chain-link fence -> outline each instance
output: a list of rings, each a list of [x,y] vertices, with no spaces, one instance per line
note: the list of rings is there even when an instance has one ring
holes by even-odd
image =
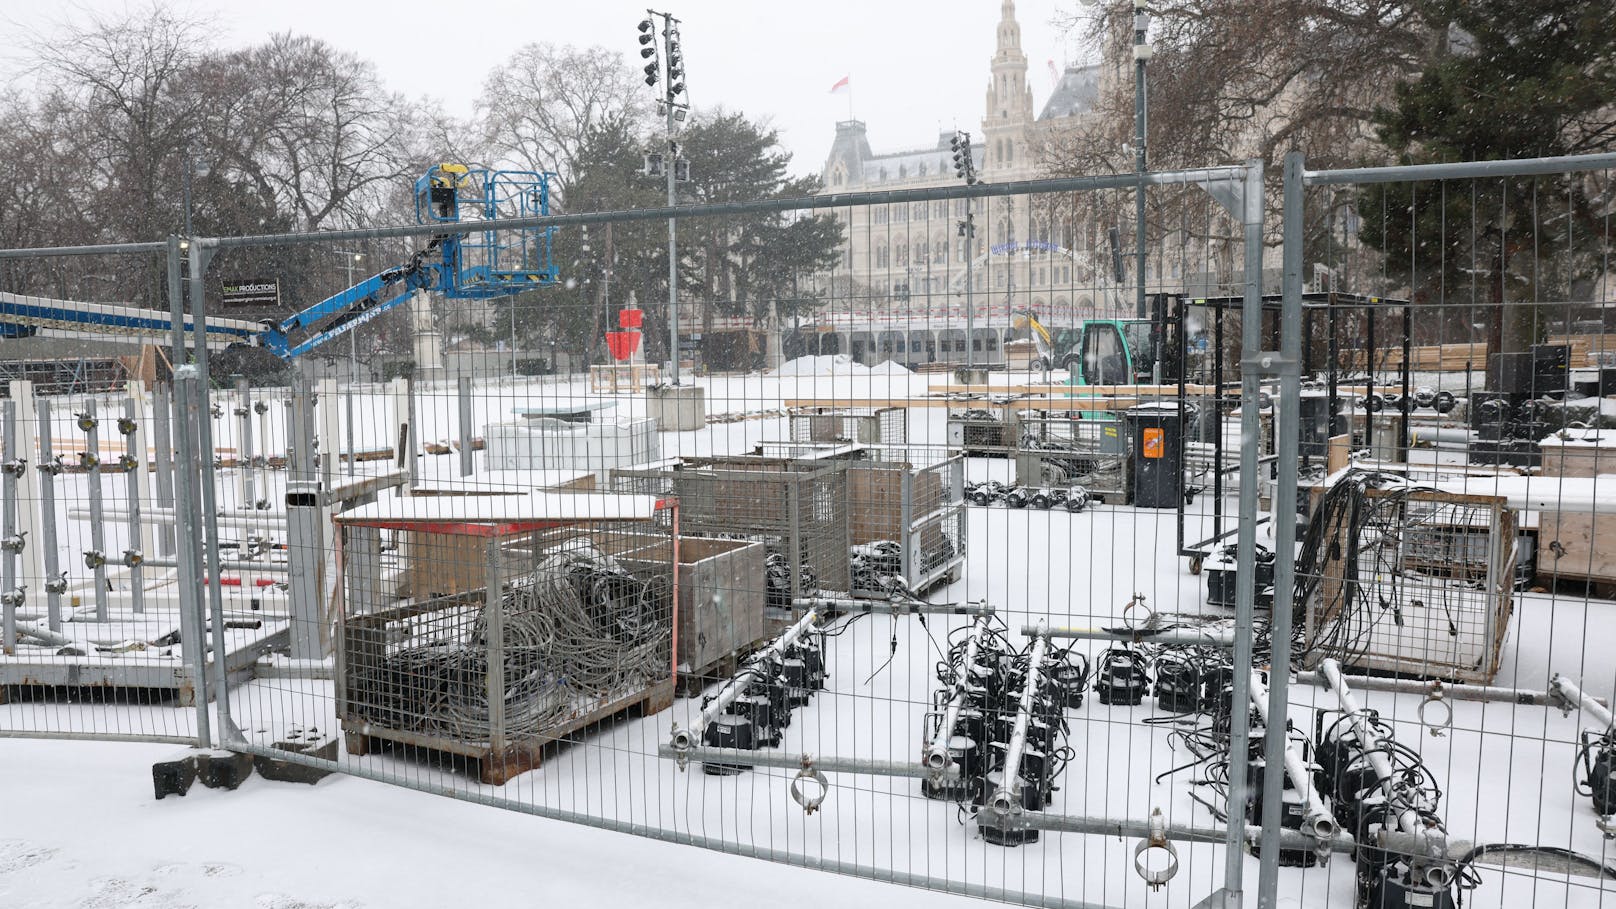
[[[790,864],[1028,905],[1451,905],[1592,904],[1605,900],[1611,745],[1602,593],[1603,324],[1589,325],[1609,258],[1608,159],[1477,170],[1314,173],[1287,165],[1282,269],[1264,244],[1262,166],[931,189],[282,236],[178,240],[126,253],[167,253],[173,310],[187,311],[157,373],[115,395],[13,383],[4,404],[5,734],[167,737],[223,745],[272,769],[336,770],[463,800]],[[749,298],[703,244],[754,222],[779,226],[820,218],[840,232],[834,255]],[[344,261],[359,247],[402,268],[314,281],[273,328],[231,318],[219,279],[250,250],[252,263]],[[568,273],[478,259],[473,281],[445,237],[509,230],[548,242],[588,227],[625,245],[572,267],[603,282],[550,300]],[[692,236],[692,273],[669,312],[666,254],[624,255],[633,228],[670,219]],[[1154,213],[1144,275],[1120,271],[1117,232],[1141,191]],[[1502,180],[1517,237],[1496,241],[1485,194]],[[140,667],[155,659],[179,680],[154,700]],[[1480,354],[1490,317],[1516,332]],[[1567,201],[1521,215],[1520,194]],[[1483,275],[1489,249],[1510,267]]]

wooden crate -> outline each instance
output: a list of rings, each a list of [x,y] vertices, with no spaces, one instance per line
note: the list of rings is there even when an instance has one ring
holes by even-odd
[[[404,581],[398,591],[405,596],[441,596],[482,588],[485,583],[482,566],[483,542],[479,538],[456,534],[410,531],[401,534],[400,549],[405,567]],[[572,472],[572,477],[549,485],[531,486],[518,483],[480,483],[475,476],[461,480],[423,483],[409,492],[412,497],[495,496],[523,495],[536,490],[592,492],[596,485],[595,474],[587,472]],[[500,471],[493,474],[519,479],[524,474],[539,475],[539,471]],[[513,534],[505,539],[509,544],[523,543],[523,534]]]
[[[342,721],[345,748],[350,755],[361,756],[381,751],[390,746],[403,746],[439,755],[455,755],[473,761],[479,782],[495,786],[504,785],[517,775],[540,767],[546,751],[567,743],[574,735],[615,717],[651,716],[671,707],[675,697],[675,682],[670,678],[649,688],[600,705],[568,723],[556,726],[546,733],[509,744],[497,749],[487,745],[469,744],[379,727],[346,718]]]
[[[343,571],[336,652],[336,712],[350,752],[363,755],[381,741],[474,760],[482,781],[496,785],[540,763],[546,748],[575,739],[587,728],[626,711],[656,712],[672,704],[674,689],[673,642],[678,615],[677,587],[658,578],[672,576],[678,503],[653,497],[588,493],[532,493],[481,499],[471,508],[451,497],[385,499],[334,516],[341,528],[433,533],[470,538],[481,545],[482,588],[446,595],[380,603],[366,593],[379,588],[381,568],[375,559],[349,558],[340,541],[336,558]],[[618,563],[593,551],[639,553],[636,566]],[[589,559],[587,566],[571,562],[573,551]],[[668,555],[671,563],[652,565],[660,552]],[[661,539],[660,550],[643,544]]]
[[[1304,633],[1309,649],[1309,664],[1331,655],[1350,668],[1411,678],[1426,678],[1489,685],[1495,676],[1513,608],[1514,561],[1516,557],[1516,518],[1501,497],[1415,490],[1406,499],[1403,525],[1396,529],[1393,557],[1382,554],[1379,563],[1397,583],[1382,590],[1372,568],[1360,560],[1355,572],[1347,569],[1351,527],[1344,520],[1325,529],[1329,553],[1313,599],[1305,605]],[[1329,632],[1345,622],[1352,653],[1342,654],[1316,649]],[[1353,597],[1365,584],[1375,587],[1366,592],[1379,606],[1347,612]],[[1390,497],[1391,491],[1371,489],[1366,492],[1371,499]]]
[[[1545,576],[1616,585],[1616,516],[1546,511],[1539,514],[1539,573]],[[1569,440],[1553,435],[1539,442],[1543,454],[1542,475],[1546,477],[1604,477],[1599,483],[1601,489],[1607,479],[1609,483],[1609,494],[1616,496],[1616,430],[1578,432],[1572,429]]]

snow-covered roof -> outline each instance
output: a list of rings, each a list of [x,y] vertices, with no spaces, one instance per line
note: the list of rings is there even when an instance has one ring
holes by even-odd
[[[1100,67],[1096,64],[1077,66],[1068,66],[1062,74],[1052,94],[1036,119],[1043,120],[1067,117],[1090,112],[1094,109],[1099,89]]]

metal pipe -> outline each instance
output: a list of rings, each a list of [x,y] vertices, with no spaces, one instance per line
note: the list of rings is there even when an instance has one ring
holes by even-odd
[[[745,689],[739,679],[751,673],[751,667],[764,663],[795,643],[806,633],[813,628],[818,619],[818,612],[811,610],[762,650],[749,659],[747,665],[728,680],[713,699],[705,706],[691,729],[675,729],[670,740],[671,747],[679,751],[688,751],[700,741],[706,726],[724,711]]]
[[[1034,637],[1024,684],[1018,703],[1017,714],[1006,753],[1000,788],[992,796],[988,805],[1002,817],[1009,814],[1019,802],[1018,796],[1021,789],[1021,762],[1024,752],[1033,703],[1040,680],[1049,639],[1041,625]]]
[[[65,588],[65,578],[61,578],[60,559],[61,554],[58,546],[55,499],[55,476],[50,402],[46,397],[35,400],[35,407],[38,424],[37,444],[39,453],[40,527],[39,545],[43,546],[42,558],[45,574],[44,585],[47,601],[47,620],[49,628],[60,631],[61,627],[61,595]]]
[[[1232,658],[1234,667],[1251,667],[1256,590],[1255,554],[1258,507],[1258,473],[1260,426],[1258,407],[1242,405],[1242,433],[1237,541],[1236,622]],[[1262,346],[1262,323],[1261,272],[1263,249],[1263,163],[1252,159],[1244,169],[1241,221],[1243,230],[1244,278],[1242,305],[1241,402],[1257,401],[1262,377],[1257,370],[1244,365],[1258,361]],[[1236,810],[1229,815],[1224,878],[1228,899],[1238,906],[1243,900],[1245,814]],[[1237,670],[1233,682],[1229,753],[1243,757],[1249,753],[1249,675]],[[1227,798],[1230,805],[1245,805],[1247,784],[1246,773],[1231,773]]]
[[[1609,731],[1616,723],[1611,711],[1593,697],[1588,695],[1567,677],[1557,674],[1550,680],[1550,693],[1567,709],[1574,707],[1579,708],[1595,720],[1597,726]]]
[[[1303,171],[1306,185],[1326,185],[1429,181],[1453,179],[1559,174],[1616,168],[1616,152],[1582,155],[1504,160],[1373,167],[1315,171]]]
[[[822,858],[788,850],[770,848],[630,822],[491,795],[461,786],[446,786],[414,774],[393,774],[360,764],[343,764],[295,752],[282,751],[234,737],[229,744],[230,750],[274,758],[290,763],[377,781],[417,791],[563,822],[782,864],[976,898],[1021,905],[1037,905],[1053,909],[1102,909],[1089,902],[1045,897],[963,881],[938,878],[856,862]]]
[[[1057,627],[1049,628],[1039,625],[1023,625],[1020,630],[1023,635],[1040,635],[1052,638],[1117,641],[1138,644],[1143,643],[1176,645],[1207,646],[1227,648],[1235,643],[1236,637],[1234,629],[1190,628],[1178,628],[1155,631],[1142,629],[1137,631],[1121,629]]]
[[[211,746],[211,723],[208,707],[206,667],[207,649],[205,638],[206,618],[201,596],[200,542],[197,524],[197,509],[195,424],[197,417],[194,392],[197,381],[195,367],[187,364],[174,367],[173,391],[175,456],[176,536],[182,655],[188,664],[194,688],[198,747]],[[170,259],[171,290],[177,283],[178,257]]]
[[[1278,460],[1272,508],[1275,552],[1281,555],[1275,561],[1270,664],[1277,669],[1272,690],[1262,685],[1267,704],[1259,704],[1256,694],[1259,677],[1253,672],[1253,701],[1265,722],[1264,755],[1269,767],[1281,756],[1294,784],[1306,800],[1303,824],[1318,838],[1328,837],[1338,826],[1324,806],[1288,740],[1284,719],[1287,708],[1291,653],[1294,562],[1300,439],[1302,299],[1302,154],[1291,151],[1284,160],[1284,230],[1280,349],[1276,370],[1280,379],[1280,393],[1275,423],[1275,448]],[[1278,885],[1278,842],[1262,844],[1257,897],[1260,909],[1274,909]],[[1276,840],[1282,817],[1282,781],[1278,774],[1265,774],[1262,781],[1261,826]],[[1250,563],[1242,563],[1242,570],[1250,570]],[[1270,714],[1279,721],[1267,722]]]
[[[826,772],[836,772],[884,776],[927,778],[937,775],[926,767],[911,761],[899,761],[816,755],[798,752],[772,751],[754,751],[734,748],[694,747],[682,750],[673,745],[663,744],[658,747],[659,757],[708,763],[793,769],[811,768]]]
[[[90,458],[87,479],[91,549],[102,556],[92,568],[95,585],[94,597],[97,621],[106,622],[108,617],[107,588],[105,562],[105,522],[107,518],[103,504],[102,474],[100,464],[100,451],[96,400],[92,397],[84,402],[84,412],[81,419],[87,420],[86,439],[86,452]]]
[[[230,512],[214,515],[213,520],[220,526],[250,529],[257,528],[284,528],[288,516],[283,512],[253,511],[240,513]],[[130,511],[119,509],[103,509],[102,518],[109,520],[124,520],[130,516]],[[144,515],[146,519],[156,521],[175,518],[175,512],[164,509],[154,509],[151,513]],[[89,518],[94,512],[87,509],[70,509],[68,515],[72,520],[83,520]]]
[[[799,597],[792,600],[793,609],[826,609],[887,614],[947,614],[977,616],[990,616],[996,614],[996,608],[988,604],[934,604],[921,601],[874,600],[828,597]]]
[[[1365,713],[1345,683],[1338,662],[1333,659],[1325,659],[1320,663],[1319,674],[1324,678],[1326,687],[1336,694],[1341,709],[1352,725],[1359,742],[1366,744],[1375,741],[1375,737],[1365,718]],[[1364,747],[1361,752],[1376,777],[1376,782],[1386,796],[1388,805],[1392,805],[1396,798],[1394,770],[1384,752],[1379,749]],[[1410,808],[1398,812],[1398,826],[1404,833],[1415,833],[1420,826],[1416,812]]]
[[[16,412],[16,402],[8,399],[0,402],[0,422],[3,426],[4,469],[0,476],[0,548],[0,589],[3,632],[0,632],[0,641],[6,653],[11,653],[17,643],[18,623],[17,613],[23,593],[18,584],[17,567],[19,547],[27,544],[26,540],[17,534],[16,477],[11,468],[14,463],[21,469],[26,469],[26,462],[17,454],[18,438]]]
[[[1136,188],[1142,180],[1136,173],[1085,176],[822,195],[782,199],[712,203],[602,212],[586,212],[488,220],[281,234],[267,234],[222,238],[198,238],[194,242],[212,248],[310,244],[342,241],[424,236],[553,227],[560,228],[590,224],[791,212],[951,199],[1033,195]],[[1146,186],[1196,184],[1243,179],[1248,166],[1224,167],[1152,172],[1141,178]],[[25,250],[26,255],[48,254],[49,250]]]
[[[1443,697],[1447,699],[1486,702],[1512,703],[1536,706],[1558,706],[1562,704],[1553,691],[1471,685],[1467,684],[1369,676],[1354,677],[1353,686],[1361,690]],[[1295,681],[1299,684],[1327,687],[1327,683],[1318,672],[1305,671],[1296,673]],[[1597,704],[1604,706],[1604,701],[1594,699]]]
[[[457,376],[458,432],[460,445],[459,460],[459,475],[464,477],[473,475],[474,466],[472,438],[473,434],[472,379],[467,375]],[[358,459],[350,458],[350,475],[353,463]]]
[[[93,245],[0,249],[0,259],[43,257],[56,257],[155,253],[164,251],[166,243],[162,241],[115,243]]]
[[[1303,801],[1302,831],[1314,840],[1328,840],[1333,838],[1340,827],[1315,787],[1312,775],[1287,737],[1282,737],[1283,769]],[[1251,702],[1267,730],[1279,729],[1282,735],[1286,728],[1286,717],[1281,713],[1277,722],[1271,721],[1269,711],[1272,706],[1269,687],[1263,680],[1260,672],[1253,670],[1251,676]],[[1269,798],[1282,801],[1282,794],[1270,792],[1268,784],[1269,778],[1265,767],[1264,782],[1264,830],[1281,830],[1277,816],[1271,824],[1266,817]],[[1271,768],[1272,750],[1265,747],[1265,759]],[[1276,774],[1273,781],[1279,782]]]
[[[1024,812],[1007,821],[1009,827],[1059,832],[1124,837],[1145,837],[1150,835],[1149,821],[1097,816],[1049,814],[1041,812]],[[1290,849],[1312,849],[1322,847],[1334,852],[1351,853],[1357,845],[1350,833],[1339,831],[1326,839],[1318,840],[1297,831],[1281,828],[1278,839],[1280,847]],[[1165,832],[1171,841],[1224,845],[1229,832],[1228,828],[1168,825]],[[1244,834],[1248,842],[1258,842],[1263,828],[1248,825]]]
[[[134,467],[126,476],[126,500],[128,548],[133,551],[143,550],[142,531],[147,527],[141,516],[141,485],[146,481],[145,470],[146,460],[142,435],[135,433],[124,434],[125,446],[135,459]],[[124,563],[129,565],[129,586],[132,608],[135,613],[144,613],[144,584],[142,561],[149,552],[140,551],[141,560],[126,559]],[[125,401],[124,418],[133,426],[139,427],[135,403],[132,398]]]
[[[966,700],[969,676],[976,663],[981,638],[985,635],[989,627],[987,616],[980,616],[973,623],[966,649],[954,686],[954,692],[950,699],[941,723],[933,739],[927,743],[923,753],[923,763],[929,774],[942,773],[955,764],[947,747]]]
[[[230,560],[220,560],[220,568],[224,570],[254,572],[272,572],[285,573],[289,571],[287,563],[272,563]],[[147,559],[144,563],[145,567],[158,568],[180,568],[179,560],[174,559]]]
[[[1149,15],[1142,0],[1134,2],[1134,32],[1133,53],[1135,64],[1135,137],[1135,172],[1140,179],[1135,191],[1135,237],[1136,319],[1146,319],[1146,294],[1145,287],[1147,254],[1146,205],[1143,178],[1147,171],[1147,95],[1146,72],[1150,51],[1147,41]]]
[[[210,402],[209,351],[207,343],[197,343],[195,352],[198,381],[194,390],[197,419],[197,436],[201,454],[198,466],[199,496],[203,557],[206,561],[205,585],[209,607],[213,616],[222,619],[223,612],[216,498],[217,492]],[[196,337],[206,339],[206,297],[205,274],[211,254],[193,238],[189,251],[189,301],[191,305],[193,330]],[[224,620],[211,622],[216,690],[214,700],[221,731],[232,729],[227,662],[227,647]],[[206,679],[198,679],[199,689],[206,691]]]

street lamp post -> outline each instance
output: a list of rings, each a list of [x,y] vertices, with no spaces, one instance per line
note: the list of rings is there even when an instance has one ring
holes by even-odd
[[[1147,117],[1146,68],[1154,50],[1147,40],[1149,14],[1146,8],[1147,0],[1134,0],[1134,35],[1133,54],[1135,62],[1135,154],[1138,179],[1135,197],[1136,237],[1136,318],[1143,319],[1147,314],[1145,282],[1146,257],[1145,196],[1144,176],[1147,168]]]

